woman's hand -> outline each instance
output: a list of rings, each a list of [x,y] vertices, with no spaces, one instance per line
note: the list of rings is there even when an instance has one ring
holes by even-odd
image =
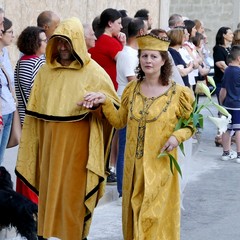
[[[117,36],[117,39],[121,42],[123,46],[126,44],[126,35],[124,33],[120,32]]]
[[[95,108],[99,107],[100,104],[105,102],[106,101],[106,97],[103,93],[97,92],[91,92],[89,93],[84,96],[84,100],[83,101],[76,103],[80,106],[82,106],[86,108]]]
[[[169,152],[171,151],[179,145],[178,141],[175,136],[170,136],[170,137],[165,144],[161,150],[161,153],[165,151]]]

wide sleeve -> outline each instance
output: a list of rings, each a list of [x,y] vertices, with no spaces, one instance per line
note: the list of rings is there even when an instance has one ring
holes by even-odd
[[[186,87],[182,87],[181,86],[182,90],[179,97],[179,106],[177,114],[179,119],[181,118],[184,119],[188,120],[193,110],[192,104],[193,106],[194,99],[193,95],[190,89]],[[176,137],[179,143],[180,143],[190,138],[193,134],[195,130],[193,126],[193,124],[191,120],[188,125],[185,127],[174,131],[172,135]]]
[[[111,102],[109,98],[108,97],[106,101],[102,106],[103,112],[105,116],[108,120],[111,125],[117,129],[120,129],[126,126],[127,122],[128,113],[129,103],[129,97],[132,91],[132,89],[133,81],[129,83],[124,90],[121,100],[121,103],[119,108],[115,107],[113,103]]]
[[[30,116],[26,115],[25,118],[22,130],[21,140],[19,146],[15,172],[18,177],[29,187],[35,192],[38,193],[39,187],[40,166],[39,161],[39,133],[38,128],[39,124],[39,120]]]

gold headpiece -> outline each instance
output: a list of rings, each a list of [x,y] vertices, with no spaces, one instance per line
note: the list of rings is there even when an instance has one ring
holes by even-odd
[[[166,39],[160,38],[158,36],[151,34],[147,34],[145,35],[144,35],[137,37],[138,47],[141,50],[151,50],[164,51],[168,51],[168,46],[169,48],[170,41]]]

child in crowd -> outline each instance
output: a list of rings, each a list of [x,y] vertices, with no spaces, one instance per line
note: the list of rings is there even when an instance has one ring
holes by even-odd
[[[235,130],[236,143],[237,149],[237,153],[236,162],[240,164],[240,105],[240,98],[239,100],[240,92],[240,45],[236,45],[231,48],[229,59],[230,62],[224,73],[222,85],[220,92],[219,98],[220,102],[228,111],[232,116],[232,122],[228,125],[228,129],[222,136],[223,149],[222,160],[226,161],[234,158],[235,156],[230,152],[231,144],[231,132]]]

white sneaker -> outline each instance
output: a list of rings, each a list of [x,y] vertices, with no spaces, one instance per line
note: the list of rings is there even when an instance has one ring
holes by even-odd
[[[237,158],[237,153],[236,152],[231,150],[229,154],[227,155],[222,155],[221,158],[222,161],[226,161]]]
[[[236,159],[236,163],[239,163],[240,165],[240,157],[237,157]]]
[[[119,197],[117,200],[117,204],[118,206],[122,206],[122,197]]]

